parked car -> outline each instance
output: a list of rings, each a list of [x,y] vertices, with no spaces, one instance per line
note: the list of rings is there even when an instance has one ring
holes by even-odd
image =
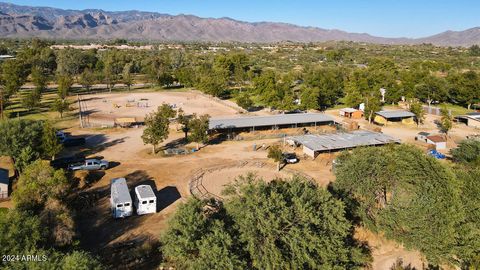
[[[58,141],[62,142],[67,138],[67,134],[65,132],[61,131],[56,131],[56,137],[60,140]]]
[[[285,163],[289,164],[293,164],[298,162],[299,161],[295,153],[284,153],[283,155],[283,159]]]
[[[92,159],[88,159],[83,162],[84,163],[78,164],[73,164],[69,166],[69,170],[75,171],[78,170],[106,170],[109,166],[109,162],[105,160]]]
[[[82,163],[85,161],[85,157],[81,156],[72,156],[68,157],[60,158],[50,161],[50,164],[53,168],[58,169],[67,169],[71,164],[75,164]]]
[[[86,139],[82,137],[78,138],[70,137],[66,137],[62,142],[63,146],[66,147],[82,146],[83,145],[86,143]]]

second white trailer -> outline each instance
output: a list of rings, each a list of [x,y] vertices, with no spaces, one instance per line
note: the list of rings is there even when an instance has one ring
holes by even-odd
[[[150,185],[140,185],[135,188],[135,198],[134,203],[138,215],[150,214],[151,213],[156,213],[157,204],[156,203],[156,197]]]

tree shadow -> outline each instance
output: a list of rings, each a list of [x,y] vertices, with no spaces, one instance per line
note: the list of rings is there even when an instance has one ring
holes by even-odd
[[[189,143],[188,142],[183,136],[182,138],[176,139],[167,143],[163,146],[163,149],[176,148],[184,146]]]
[[[220,133],[218,134],[216,134],[211,137],[208,142],[209,145],[217,145],[223,143],[223,142],[228,140],[228,136],[226,134]]]

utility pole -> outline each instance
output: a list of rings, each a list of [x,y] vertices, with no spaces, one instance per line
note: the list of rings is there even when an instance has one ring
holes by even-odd
[[[83,128],[84,126],[83,127],[82,111],[80,99],[79,94],[77,94],[77,99],[79,111],[79,115],[80,127]]]

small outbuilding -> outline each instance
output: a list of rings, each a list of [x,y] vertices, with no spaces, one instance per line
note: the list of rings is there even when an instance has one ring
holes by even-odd
[[[349,118],[354,119],[361,119],[363,116],[363,111],[352,108],[342,108],[344,109],[340,109],[339,114],[340,116]]]
[[[122,218],[127,217],[132,215],[133,210],[132,201],[125,178],[116,178],[111,181],[111,199],[110,197],[112,216],[115,218]]]
[[[140,185],[135,188],[135,197],[134,204],[138,215],[150,214],[151,213],[156,213],[157,204],[156,203],[156,197],[151,186],[149,185]]]
[[[1,168],[0,169],[0,199],[8,198],[9,192],[9,183],[10,183],[9,179],[9,175],[8,170]]]
[[[447,148],[446,141],[445,137],[440,135],[431,135],[426,137],[426,142],[429,144],[434,145],[436,150],[440,150],[445,149]]]
[[[388,123],[395,122],[400,122],[403,124],[411,125],[415,124],[414,119],[415,115],[411,112],[402,110],[393,110],[389,111],[382,111],[376,112],[375,119],[374,117],[374,122],[381,125],[387,125]]]

